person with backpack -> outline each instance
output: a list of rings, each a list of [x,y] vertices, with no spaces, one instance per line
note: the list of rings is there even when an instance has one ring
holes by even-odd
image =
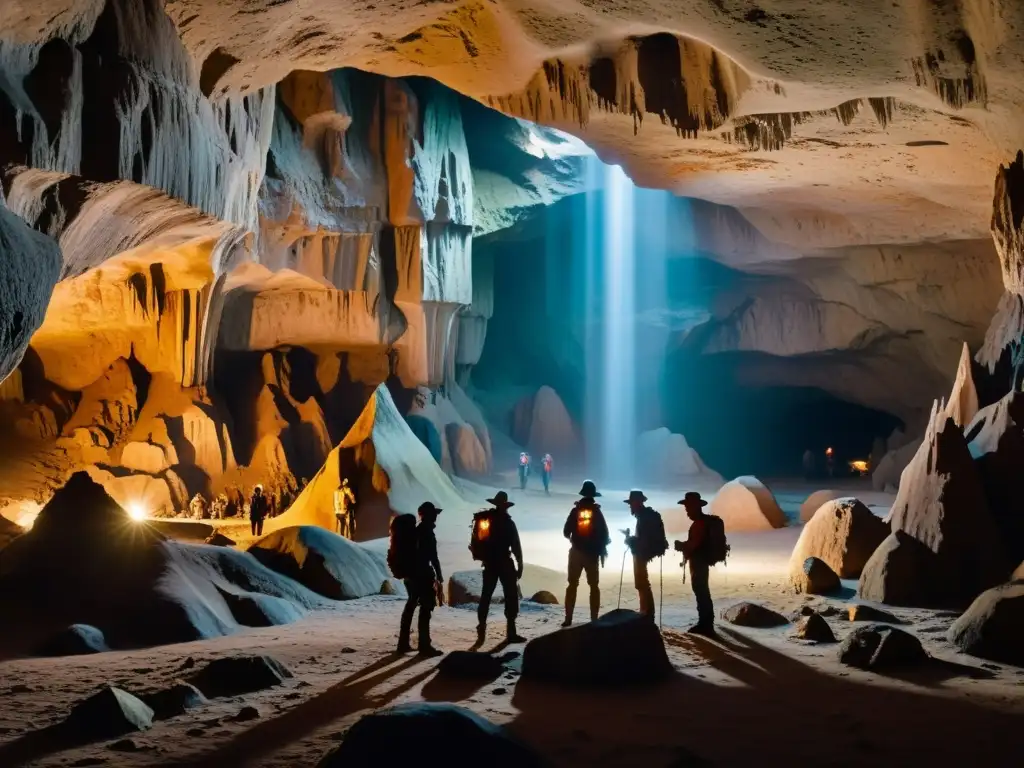
[[[550,495],[550,490],[549,490],[552,471],[553,469],[553,459],[550,453],[546,453],[542,460],[542,480],[545,494]]]
[[[648,571],[648,564],[654,559],[663,556],[668,549],[663,520],[658,512],[644,503],[648,500],[641,490],[631,490],[624,503],[629,505],[631,513],[636,519],[636,535],[627,535],[626,544],[632,554],[634,579],[640,602],[640,613],[653,622],[655,618],[655,608],[653,592]]]
[[[497,584],[501,583],[504,596],[504,610],[507,623],[507,643],[521,643],[526,641],[516,632],[516,621],[519,609],[519,592],[518,583],[523,574],[524,564],[520,539],[517,527],[507,511],[515,504],[510,502],[506,491],[499,491],[489,502],[492,508],[474,514],[470,549],[474,559],[483,564],[483,582],[478,611],[478,643],[482,643],[486,636],[486,624],[491,600]]]
[[[703,507],[707,505],[698,492],[689,491],[679,503],[685,508],[688,518],[692,521],[687,540],[675,542],[675,549],[683,553],[684,567],[688,565],[698,613],[698,622],[688,632],[704,635],[714,635],[714,609],[709,587],[709,575],[710,567],[726,560],[729,549],[725,535],[724,523],[720,517],[704,514]]]
[[[520,490],[525,490],[530,472],[531,459],[528,453],[524,451],[520,453],[518,471],[520,486]]]
[[[249,515],[251,527],[251,535],[256,536],[262,536],[264,521],[268,513],[268,501],[261,484],[257,484],[254,488],[249,505]]]
[[[580,491],[580,497],[569,514],[563,529],[563,534],[571,543],[568,560],[568,584],[565,596],[565,616],[564,627],[571,626],[580,578],[585,572],[589,591],[590,615],[592,621],[597,619],[600,608],[599,568],[603,565],[607,554],[607,547],[611,540],[607,524],[596,498],[601,496],[592,480],[586,480]]]
[[[443,577],[438,556],[435,531],[436,519],[442,510],[429,501],[418,507],[419,525],[412,514],[399,515],[391,521],[389,549],[387,559],[390,570],[395,577],[403,579],[409,596],[401,616],[397,653],[403,654],[412,650],[410,639],[413,615],[418,607],[418,653],[423,656],[437,656],[443,653],[432,645],[430,634],[430,622],[433,610],[437,604],[438,586]]]

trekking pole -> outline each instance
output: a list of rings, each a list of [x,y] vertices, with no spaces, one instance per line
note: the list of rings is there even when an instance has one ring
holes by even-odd
[[[659,556],[659,630],[663,629],[663,556]]]
[[[626,552],[624,551],[621,568],[620,569],[620,580],[618,596],[617,609],[621,609],[621,602],[622,590],[624,575],[624,565],[626,557]]]

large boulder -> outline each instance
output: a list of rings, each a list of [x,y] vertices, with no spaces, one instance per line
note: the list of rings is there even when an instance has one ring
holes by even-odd
[[[981,478],[989,507],[1001,534],[1001,541],[1010,563],[1019,563],[1024,559],[1024,480],[1020,469],[1024,466],[1024,392],[1010,392],[1002,399],[980,410],[965,430],[969,443],[969,449]]]
[[[104,652],[110,650],[102,632],[95,627],[83,624],[74,624],[59,633],[44,644],[40,649],[40,655],[49,656],[60,656],[85,655]]]
[[[831,628],[823,616],[816,611],[799,619],[793,636],[797,639],[820,643],[831,643],[836,642],[836,638]]]
[[[842,491],[828,489],[824,489],[813,492],[801,505],[800,510],[800,521],[805,523],[809,521],[820,507],[826,503],[835,499],[845,498],[846,494]]]
[[[111,739],[130,733],[145,730],[153,725],[154,711],[138,698],[119,688],[108,686],[76,705],[63,723],[65,729],[76,737],[91,740]]]
[[[248,552],[267,567],[297,581],[313,591],[328,598],[337,600],[352,599],[380,593],[381,582],[391,577],[384,556],[334,533],[317,526],[294,526],[277,530],[259,539],[249,547]]]
[[[918,542],[935,555],[931,584],[925,586],[918,575],[915,590],[881,576],[877,569],[887,563],[875,553],[865,566],[861,579],[863,596],[882,602],[894,602],[894,596],[881,587],[891,587],[899,591],[902,604],[913,605],[926,586],[934,592],[934,602],[955,605],[968,603],[982,591],[1005,580],[1011,569],[1001,548],[999,531],[989,510],[982,483],[962,431],[937,402],[933,408],[922,445],[904,472],[896,499],[886,520],[894,532],[902,532]],[[901,541],[898,551],[908,552]],[[867,584],[873,585],[870,592],[864,591]],[[896,556],[896,551],[891,551],[889,560]]]
[[[10,543],[0,558],[0,614],[20,629],[14,640],[25,653],[36,649],[51,636],[54,626],[89,625],[101,631],[109,647],[116,649],[199,640],[231,634],[243,626],[265,626],[292,622],[313,608],[326,607],[330,602],[262,565],[251,555],[232,549],[171,541],[146,523],[132,519],[85,472],[74,474],[41,511],[30,531]]]
[[[684,435],[673,433],[668,429],[664,427],[658,429],[644,432],[637,437],[634,453],[634,462],[639,482],[667,483],[691,481],[698,478],[704,483],[722,483],[721,477],[707,467],[693,448],[688,445]]]
[[[960,616],[949,629],[948,639],[963,652],[992,661],[1024,667],[1024,582],[1014,582],[988,590],[977,597],[965,613]]]
[[[839,649],[839,661],[846,665],[874,671],[911,666],[927,661],[928,657],[919,640],[912,634],[891,626],[878,624],[859,627],[851,632],[844,640]]]
[[[944,602],[936,580],[939,567],[936,556],[928,547],[902,531],[894,531],[882,543],[871,556],[863,569],[858,585],[858,594],[862,599],[906,607],[940,607]]]
[[[619,609],[608,613],[593,622],[563,629],[529,641],[524,651],[522,673],[524,679],[578,685],[610,686],[649,683],[665,679],[673,673],[660,631],[654,623],[634,611]]]
[[[840,578],[825,562],[816,557],[807,557],[801,567],[793,571],[791,575],[791,583],[797,592],[809,594],[822,595],[833,593],[841,588]]]
[[[785,527],[786,517],[769,488],[754,476],[741,476],[725,484],[715,495],[710,503],[708,512],[721,518],[728,532],[748,532],[770,530]]]
[[[140,699],[154,711],[154,720],[162,720],[181,715],[188,711],[205,705],[208,701],[201,691],[193,685],[180,681],[176,681],[166,688],[140,695]]]
[[[293,677],[291,671],[283,664],[273,657],[263,655],[255,656],[224,657],[212,661],[189,678],[188,682],[209,698],[216,698],[242,695],[282,685],[285,680]]]
[[[446,431],[453,472],[460,477],[480,477],[488,474],[488,459],[485,451],[474,429],[468,424],[453,423],[447,424]]]
[[[450,575],[447,587],[447,604],[453,606],[467,604],[480,603],[483,586],[483,570],[474,571],[459,571]],[[503,604],[505,598],[503,588],[499,581],[492,598],[492,604]],[[519,585],[519,598],[522,599],[522,589]]]
[[[321,759],[317,768],[346,768],[381,764],[382,754],[387,756],[386,763],[394,765],[443,765],[447,768],[477,768],[482,765],[492,768],[540,768],[546,764],[540,756],[511,736],[502,728],[466,709],[449,704],[407,703],[365,715],[349,729],[342,744]]]
[[[889,534],[889,528],[884,521],[874,515],[865,505],[855,498],[840,498],[824,502],[805,525],[791,556],[790,567],[792,573],[800,572],[806,559],[810,557],[820,558],[843,579],[859,578],[864,566],[873,553]]]
[[[789,620],[781,614],[758,604],[744,601],[730,607],[722,615],[725,620],[738,626],[757,628],[773,628],[788,624]]]
[[[522,399],[514,407],[512,419],[512,436],[520,445],[524,445],[535,454],[551,453],[557,458],[561,456],[579,456],[581,444],[578,432],[563,402],[553,388],[543,385],[533,396]]]

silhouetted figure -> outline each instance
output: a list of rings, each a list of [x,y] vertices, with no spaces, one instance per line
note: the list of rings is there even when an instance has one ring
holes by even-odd
[[[249,505],[249,515],[251,527],[251,534],[254,536],[261,536],[263,531],[263,524],[268,512],[268,503],[267,498],[264,493],[262,485],[257,484],[254,489]]]
[[[636,534],[632,536],[627,535],[626,543],[632,553],[634,579],[640,602],[640,613],[654,622],[655,612],[653,592],[648,572],[648,565],[651,560],[663,556],[668,548],[664,525],[661,514],[644,503],[648,500],[641,490],[632,490],[625,502],[629,505],[631,513],[636,519]]]
[[[478,642],[482,643],[486,635],[486,622],[493,593],[498,583],[502,585],[504,596],[504,610],[507,623],[507,642],[512,643],[526,642],[515,630],[519,607],[518,582],[522,577],[524,564],[518,529],[507,511],[515,503],[509,502],[506,491],[499,491],[494,498],[488,500],[492,508],[475,514],[470,548],[474,558],[483,564],[483,586],[478,612]]]
[[[207,507],[205,498],[203,497],[201,493],[196,493],[190,503],[190,509],[191,517],[196,520],[200,520],[207,517]]]
[[[518,469],[520,488],[521,490],[525,490],[527,484],[527,480],[530,473],[530,456],[526,451],[520,453]]]
[[[707,502],[703,500],[698,492],[686,492],[684,499],[677,502],[685,508],[688,518],[692,521],[686,542],[676,542],[676,549],[682,552],[690,573],[691,585],[695,598],[698,612],[698,623],[688,631],[697,634],[714,635],[714,609],[709,587],[709,575],[711,559],[707,550],[710,539],[708,533],[708,521],[703,509]]]
[[[228,498],[226,494],[222,492],[215,498],[211,504],[211,514],[213,519],[220,520],[224,519],[227,514],[228,502]]]
[[[550,495],[550,483],[553,466],[553,459],[550,453],[546,453],[543,458],[542,463],[542,478],[544,490],[546,494]]]
[[[806,480],[811,480],[815,477],[816,471],[814,454],[810,449],[806,449],[803,455],[802,460],[803,473]]]
[[[346,538],[352,539],[355,534],[356,523],[355,518],[355,512],[356,498],[354,492],[349,485],[349,480],[344,478],[341,487],[334,492],[334,506],[338,530],[338,534]]]
[[[828,447],[825,452],[827,474],[831,479],[834,475],[834,452],[832,448]]]
[[[419,523],[410,532],[400,533],[402,523],[408,526],[408,521],[399,521],[406,515],[395,519],[392,524],[392,549],[389,553],[389,564],[394,572],[403,576],[408,595],[407,602],[402,612],[397,653],[408,653],[411,649],[410,638],[413,615],[418,607],[418,650],[421,655],[437,656],[443,653],[432,645],[430,634],[430,622],[433,610],[438,601],[439,587],[443,577],[437,551],[435,528],[437,516],[442,511],[430,502],[425,502],[418,507]],[[402,535],[411,536],[411,542],[401,542],[397,539]],[[393,558],[405,559],[402,563],[393,562],[392,550],[396,553]]]
[[[580,576],[585,572],[589,591],[590,620],[597,620],[600,607],[599,569],[607,555],[607,547],[610,542],[609,530],[599,504],[595,500],[600,494],[592,481],[588,480],[583,483],[580,493],[581,498],[576,502],[564,525],[563,534],[571,543],[568,561],[568,584],[565,596],[565,620],[562,626],[571,626]]]

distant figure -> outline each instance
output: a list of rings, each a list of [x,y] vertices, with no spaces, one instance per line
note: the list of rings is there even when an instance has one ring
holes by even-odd
[[[520,453],[518,470],[520,486],[521,491],[526,489],[527,481],[530,471],[530,456],[526,451]]]
[[[545,493],[550,496],[550,491],[549,489],[553,464],[553,459],[550,453],[546,453],[543,458],[542,463],[542,479]]]
[[[257,484],[254,488],[252,496],[249,505],[249,515],[251,527],[251,532],[253,536],[262,536],[263,528],[263,524],[268,512],[268,503],[267,498],[264,494],[262,484]]]
[[[834,453],[832,447],[828,447],[825,452],[827,474],[831,479],[834,475]]]
[[[590,617],[592,621],[597,619],[600,607],[599,567],[604,563],[610,538],[607,525],[599,504],[595,500],[600,494],[592,481],[586,480],[578,494],[582,497],[576,502],[564,525],[563,534],[571,543],[568,562],[568,584],[565,596],[565,619],[563,626],[571,626],[580,577],[585,571],[589,592]]]
[[[436,537],[434,532],[437,516],[442,510],[430,502],[425,502],[418,507],[419,525],[412,515],[401,515],[392,520],[388,563],[394,575],[403,579],[408,593],[408,599],[401,616],[397,653],[408,653],[411,649],[410,638],[413,615],[418,607],[418,650],[420,655],[436,656],[442,653],[432,645],[430,634],[430,621],[434,607],[439,603],[440,587],[443,577],[437,551]]]
[[[222,492],[211,502],[211,517],[216,520],[221,520],[226,517],[228,504],[228,498],[226,494]]]
[[[334,506],[339,535],[351,539],[355,536],[355,510],[356,498],[354,492],[349,485],[349,479],[344,478],[341,487],[334,492]]]
[[[629,505],[631,513],[636,519],[636,532],[634,536],[627,535],[626,543],[632,553],[634,578],[640,604],[640,613],[654,622],[655,612],[653,592],[648,572],[648,565],[651,560],[663,556],[668,549],[663,520],[658,512],[645,504],[648,499],[641,490],[632,490],[625,503]]]
[[[518,583],[523,573],[524,563],[518,530],[508,511],[513,504],[505,491],[499,491],[494,498],[488,500],[493,508],[475,513],[470,548],[474,559],[481,562],[483,567],[483,584],[478,613],[478,643],[482,644],[486,635],[486,625],[491,599],[498,582],[502,585],[504,597],[504,610],[507,623],[507,643],[520,643],[526,641],[515,631],[519,607]]]
[[[190,503],[190,507],[191,517],[196,520],[204,519],[208,517],[206,500],[201,493],[196,493]]]
[[[688,631],[695,634],[714,635],[714,611],[709,586],[709,572],[712,565],[725,561],[729,548],[725,539],[724,525],[721,518],[704,514],[703,507],[707,505],[698,492],[686,492],[684,499],[677,502],[684,507],[688,517],[692,521],[686,542],[675,542],[675,550],[683,552],[684,566],[688,565],[698,613],[698,623]]]
[[[814,479],[816,471],[814,453],[808,448],[804,453],[802,459],[803,474],[806,480],[810,480]]]

